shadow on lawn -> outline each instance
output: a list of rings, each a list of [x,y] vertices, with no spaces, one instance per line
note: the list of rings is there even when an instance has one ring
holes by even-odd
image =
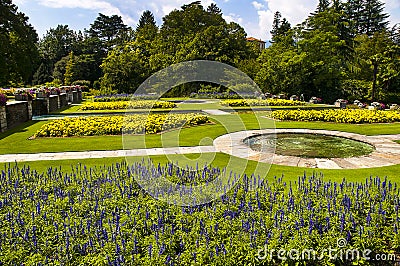
[[[21,133],[29,131],[29,127],[39,122],[40,121],[27,121],[29,122],[25,122],[15,127],[4,132],[0,133],[0,140],[1,140],[8,137],[9,136],[16,133]]]

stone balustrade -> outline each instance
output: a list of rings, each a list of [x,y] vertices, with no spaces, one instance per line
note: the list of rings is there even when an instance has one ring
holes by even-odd
[[[25,101],[18,101],[8,102],[6,106],[0,108],[0,131],[3,132],[16,126],[24,122],[30,121],[34,115],[35,116],[46,115],[50,113],[58,110],[67,106],[69,102],[68,93],[62,93],[59,95],[51,95],[47,97],[37,98],[33,100]],[[73,97],[72,102],[76,103],[80,103],[82,100],[82,92],[75,92],[75,97]]]

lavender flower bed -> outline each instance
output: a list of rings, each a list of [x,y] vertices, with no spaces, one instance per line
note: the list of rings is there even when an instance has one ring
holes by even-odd
[[[322,250],[331,247],[336,248],[338,238],[346,238],[347,244],[343,249],[372,249],[370,256],[380,253],[391,253],[398,251],[400,242],[398,213],[400,203],[398,186],[386,179],[368,178],[363,182],[353,183],[344,180],[339,183],[329,182],[320,177],[299,177],[297,181],[288,183],[281,178],[265,180],[251,176],[243,176],[237,186],[219,200],[205,205],[193,207],[180,207],[163,203],[152,198],[136,184],[135,178],[146,179],[162,175],[181,183],[192,181],[197,183],[208,182],[223,171],[217,168],[189,169],[180,169],[173,165],[157,166],[142,162],[129,166],[124,163],[105,168],[90,169],[82,165],[74,167],[71,173],[49,168],[47,173],[41,174],[29,168],[7,167],[0,174],[0,261],[6,265],[36,265],[40,264],[84,265],[265,265],[271,261],[256,258],[259,249],[277,250],[306,249]],[[326,256],[313,265],[324,265],[330,262]],[[231,174],[232,180],[239,180],[239,176]],[[274,263],[280,262],[275,254]],[[287,263],[294,262],[289,257]]]

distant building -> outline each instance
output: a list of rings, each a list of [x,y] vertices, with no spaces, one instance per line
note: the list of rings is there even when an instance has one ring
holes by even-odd
[[[257,39],[253,37],[249,37],[245,39],[249,42],[255,42],[259,44],[259,47],[260,51],[264,50],[266,47],[266,42],[261,40],[262,39]]]

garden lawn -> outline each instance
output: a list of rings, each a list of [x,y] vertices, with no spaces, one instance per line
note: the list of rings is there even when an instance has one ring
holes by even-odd
[[[34,135],[39,128],[47,122],[42,120],[41,122],[30,122],[15,128],[9,131],[0,134],[0,154],[30,153],[53,152],[76,151],[103,150],[118,150],[123,149],[122,136],[99,136],[56,138],[38,138],[31,140],[29,138]],[[225,134],[224,127],[216,125],[205,125],[196,127],[170,131],[163,134],[141,135],[133,135],[128,137],[130,148],[134,149],[161,147],[192,146],[203,145],[212,145],[212,139],[208,138],[211,132],[215,135],[220,135]],[[205,139],[205,141],[200,140]]]
[[[213,140],[219,136],[231,132],[263,128],[273,128],[273,122],[269,119],[265,117],[266,113],[262,112],[254,114],[250,112],[248,113],[242,113],[238,116],[232,115],[210,116],[213,120],[215,124],[204,125],[166,132],[162,134],[148,135],[147,136],[139,135],[129,136],[129,148],[135,149],[144,148],[166,147],[212,145]],[[0,134],[0,154],[27,153],[52,152],[75,151],[100,150],[118,150],[123,148],[121,136],[105,136],[83,137],[59,138],[39,138],[32,140],[28,140],[46,121],[36,122],[32,120],[6,132]],[[360,125],[352,124],[343,124],[320,122],[299,122],[290,121],[286,122],[275,122],[276,128],[301,128],[334,130],[369,135],[392,134],[400,134],[400,123],[382,124],[364,124]]]

